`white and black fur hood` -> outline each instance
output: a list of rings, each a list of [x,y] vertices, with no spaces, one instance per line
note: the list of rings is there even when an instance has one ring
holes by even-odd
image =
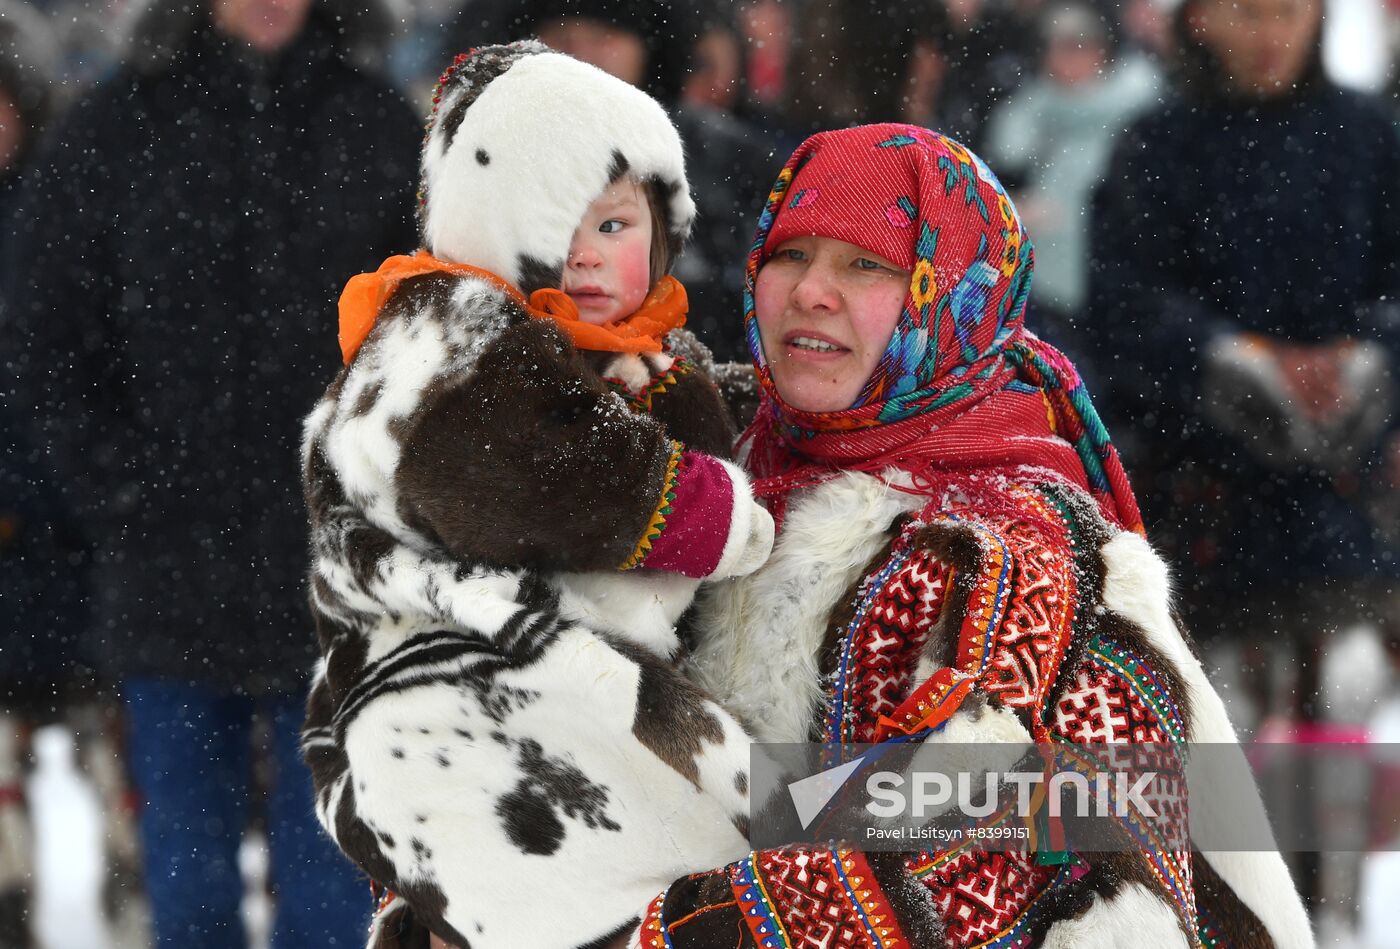
[[[688,234],[696,212],[687,182],[681,138],[661,106],[644,92],[596,68],[531,40],[483,48],[457,59],[440,82],[423,152],[420,214],[423,244],[436,258],[489,269],[526,292],[559,285],[571,239],[589,204],[623,173],[646,183],[661,201],[660,215],[666,226],[670,256],[674,258]]]

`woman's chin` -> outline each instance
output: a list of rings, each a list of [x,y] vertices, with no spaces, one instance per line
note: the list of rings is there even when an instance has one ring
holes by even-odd
[[[783,401],[788,407],[797,411],[809,413],[825,413],[838,412],[850,407],[855,396],[829,388],[822,388],[797,386],[790,392],[784,391],[784,387],[775,381],[775,385]]]

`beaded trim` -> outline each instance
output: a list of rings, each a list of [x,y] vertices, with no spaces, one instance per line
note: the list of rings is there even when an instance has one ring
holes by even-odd
[[[619,569],[625,571],[639,567],[650,552],[654,543],[664,530],[667,517],[671,514],[682,466],[683,445],[679,441],[671,440],[671,448],[659,501],[635,548]]]
[[[733,884],[740,910],[761,949],[790,949],[794,945],[782,924],[781,918],[775,910],[773,902],[764,885],[756,864],[756,853],[751,853],[734,867]]]
[[[438,79],[433,89],[431,102],[432,108],[424,129],[424,146],[429,141],[433,125],[437,117],[443,92],[456,73],[477,51],[474,47],[469,52],[457,54]],[[420,187],[416,195],[420,208],[426,207],[426,192]]]
[[[873,947],[880,949],[898,949],[906,945],[894,925],[895,919],[893,909],[884,896],[873,877],[873,873],[860,855],[851,850],[836,850],[838,873],[851,901],[856,907],[860,918],[865,926]],[[870,880],[854,875],[862,869],[872,875]],[[859,869],[856,864],[857,856],[862,861]]]
[[[669,891],[669,887],[664,890],[652,901],[644,915],[641,937],[645,946],[651,949],[671,949],[672,945],[668,928],[662,917],[664,904]]]
[[[679,377],[692,373],[694,368],[681,357],[676,357],[670,368],[655,375],[642,389],[636,396],[636,402],[641,410],[648,413],[652,411],[654,397],[666,391],[677,383]]]
[[[614,391],[621,395],[633,411],[649,415],[653,409],[653,400],[655,396],[665,392],[678,381],[679,377],[694,373],[694,367],[682,357],[676,357],[670,367],[657,373],[635,394],[623,380],[613,377],[604,377],[603,381]]]

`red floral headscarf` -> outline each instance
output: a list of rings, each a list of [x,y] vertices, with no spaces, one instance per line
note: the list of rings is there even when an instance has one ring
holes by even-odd
[[[1142,531],[1140,513],[1117,454],[1073,366],[1062,354],[1024,329],[1023,320],[1033,267],[1032,247],[1013,204],[991,170],[965,146],[929,130],[909,125],[883,124],[819,133],[804,141],[782,169],[762,213],[748,261],[744,293],[746,334],[764,395],[763,407],[743,438],[759,493],[781,500],[790,490],[846,470],[907,469],[918,481],[961,470],[1034,466],[1052,469],[1093,494],[1107,517],[1127,529]],[[889,346],[851,408],[832,412],[803,412],[785,404],[774,385],[762,347],[755,311],[754,290],[759,269],[784,240],[801,235],[829,237],[864,247],[912,271],[911,284]]]

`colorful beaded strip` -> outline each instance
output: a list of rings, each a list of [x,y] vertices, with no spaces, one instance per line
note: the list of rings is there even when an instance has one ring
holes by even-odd
[[[650,552],[655,541],[662,533],[676,497],[676,489],[682,469],[681,461],[684,448],[680,442],[672,440],[671,447],[659,502],[633,551],[619,569],[625,571],[639,567]]]
[[[644,922],[641,928],[641,935],[644,945],[652,949],[671,949],[672,945],[668,928],[662,918],[662,910],[669,891],[669,887],[659,894],[649,905],[643,918]]]
[[[740,910],[756,942],[761,949],[792,949],[792,942],[782,925],[771,898],[764,887],[761,875],[757,872],[755,852],[750,854],[735,865],[732,884],[738,901]]]
[[[896,930],[893,909],[873,878],[873,873],[863,855],[850,850],[837,850],[836,855],[838,873],[850,900],[854,904],[870,938],[872,949],[897,949],[905,944]],[[870,880],[858,875],[862,872],[870,874]]]
[[[692,373],[694,368],[681,357],[676,357],[670,368],[656,374],[642,389],[635,397],[635,402],[640,410],[648,413],[652,411],[654,397],[666,391],[677,383],[679,377]]]
[[[432,95],[432,108],[424,129],[424,144],[428,143],[433,125],[436,120],[444,90],[452,80],[457,72],[476,52],[474,47],[469,52],[457,54],[438,79],[434,87]],[[420,207],[426,207],[426,193],[420,188],[417,193],[417,197]]]
[[[878,573],[864,584],[853,616],[843,632],[842,651],[837,669],[833,700],[828,714],[827,742],[847,744],[855,741],[855,723],[852,706],[854,682],[854,657],[853,652],[856,636],[871,606],[886,582],[907,560],[911,552],[907,548],[896,553]]]
[[[676,357],[670,367],[655,374],[639,391],[634,393],[624,380],[614,377],[604,377],[603,381],[614,391],[623,397],[633,411],[644,414],[651,414],[654,397],[666,391],[677,382],[680,377],[694,372],[693,367],[681,357]]]

